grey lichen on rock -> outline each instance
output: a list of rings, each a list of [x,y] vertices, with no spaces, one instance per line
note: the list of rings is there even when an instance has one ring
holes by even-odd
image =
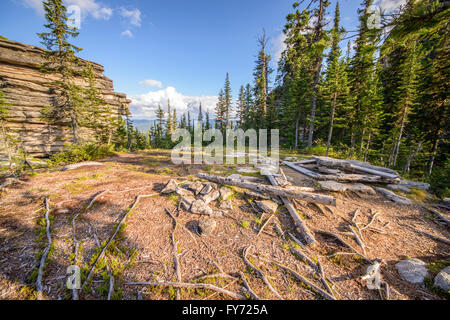
[[[204,235],[208,235],[212,233],[215,229],[217,224],[215,220],[213,218],[205,217],[201,219],[200,218],[198,225],[198,227],[200,234]]]
[[[434,281],[434,286],[435,286],[443,290],[450,291],[450,266],[447,267],[441,271],[439,273],[435,278]]]
[[[400,275],[407,281],[414,284],[423,284],[426,277],[429,276],[428,270],[426,266],[426,263],[416,258],[412,258],[398,262],[395,266]]]

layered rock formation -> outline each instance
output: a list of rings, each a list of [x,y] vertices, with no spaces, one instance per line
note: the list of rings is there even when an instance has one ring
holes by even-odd
[[[7,100],[11,107],[7,126],[16,132],[21,142],[21,147],[29,156],[38,157],[46,156],[62,150],[65,143],[72,141],[70,125],[64,124],[49,124],[42,116],[41,112],[44,107],[52,105],[55,98],[50,89],[52,82],[58,79],[57,74],[44,74],[40,71],[40,67],[44,61],[43,56],[44,51],[42,48],[0,38],[0,86],[6,95]],[[118,116],[128,114],[131,101],[123,94],[114,92],[113,81],[103,75],[104,67],[96,63],[90,61],[96,78],[96,85],[107,104],[108,112]],[[80,137],[88,139],[90,134],[88,130],[80,130]],[[88,86],[84,79],[77,78],[76,84]],[[2,152],[0,147],[0,157]]]

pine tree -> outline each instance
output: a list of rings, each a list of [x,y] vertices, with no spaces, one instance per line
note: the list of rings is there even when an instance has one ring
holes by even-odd
[[[206,114],[206,119],[205,130],[207,130],[211,129],[210,123],[210,119],[209,112],[208,110]]]
[[[199,111],[198,120],[202,125],[203,123],[203,117],[202,106],[201,101],[199,105]]]
[[[371,10],[373,0],[366,0],[363,2],[364,8],[359,10],[360,16],[359,18],[360,22],[358,34],[356,42],[355,54],[350,63],[351,64],[349,77],[351,85],[351,90],[350,95],[354,96],[354,119],[351,119],[352,125],[351,150],[354,152],[357,134],[361,138],[360,151],[362,151],[364,139],[367,131],[369,131],[373,128],[369,128],[368,121],[371,117],[371,113],[374,109],[372,106],[373,100],[376,96],[378,91],[376,90],[374,85],[377,81],[376,65],[375,58],[375,53],[377,49],[377,43],[379,40],[379,29],[368,25],[373,12]]]
[[[324,87],[325,95],[327,100],[331,100],[331,113],[330,117],[326,152],[326,156],[328,156],[332,137],[335,118],[336,108],[342,104],[339,100],[344,96],[344,97],[348,94],[347,75],[345,62],[341,60],[341,50],[339,45],[342,33],[346,31],[340,28],[340,17],[339,2],[337,2],[335,12],[334,25],[331,34],[332,39],[331,44],[331,49],[328,58],[327,64],[326,77]]]
[[[237,101],[237,111],[238,123],[239,127],[243,128],[245,121],[245,108],[246,110],[245,101],[245,90],[243,84],[240,88],[239,95]]]
[[[58,73],[62,78],[55,82],[58,98],[55,104],[44,110],[44,116],[49,119],[55,121],[69,119],[71,124],[74,142],[79,144],[78,127],[82,119],[82,113],[86,112],[83,103],[83,91],[81,87],[75,84],[73,79],[77,74],[75,67],[80,65],[80,61],[74,54],[82,50],[69,42],[69,37],[78,37],[77,29],[68,25],[69,20],[66,14],[67,10],[62,0],[48,0],[43,2],[47,24],[43,25],[50,31],[37,34],[42,40],[41,42],[47,49],[44,56],[47,62],[42,66],[42,71],[48,73]]]
[[[230,126],[230,114],[232,111],[232,105],[231,86],[228,71],[227,73],[224,88],[223,106],[224,124],[225,128],[229,128]]]
[[[322,66],[323,57],[323,53],[327,46],[327,34],[324,28],[325,23],[324,21],[325,11],[330,2],[323,0],[318,0],[320,6],[313,11],[313,16],[315,19],[314,29],[311,38],[310,50],[311,58],[311,71],[313,75],[311,106],[311,111],[309,121],[308,148],[312,148],[312,144],[315,126],[315,114],[317,106],[317,101],[319,94],[319,84]]]
[[[266,52],[267,40],[266,35],[264,30],[262,35],[258,37],[259,50],[253,74],[254,78],[254,93],[256,114],[258,117],[256,122],[258,125],[258,127],[265,127],[265,118],[267,115],[267,109],[269,90],[269,76],[273,71],[270,67],[270,63],[271,57]]]

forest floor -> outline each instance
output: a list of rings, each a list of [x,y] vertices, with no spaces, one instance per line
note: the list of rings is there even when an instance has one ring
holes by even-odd
[[[287,266],[320,287],[321,281],[310,266],[291,253],[288,243],[279,236],[270,225],[258,236],[258,231],[269,216],[254,212],[251,199],[246,199],[242,189],[233,188],[233,208],[227,215],[214,218],[218,225],[212,234],[206,236],[197,234],[197,224],[200,216],[177,208],[177,196],[158,194],[171,178],[181,182],[197,180],[196,173],[203,172],[225,176],[237,172],[237,166],[190,165],[186,166],[171,164],[169,151],[155,150],[137,153],[119,154],[101,161],[102,165],[85,167],[70,171],[48,170],[23,178],[22,182],[4,190],[0,199],[0,299],[36,299],[35,285],[41,256],[46,245],[43,198],[50,199],[50,213],[52,246],[43,276],[44,299],[72,299],[72,291],[66,288],[68,266],[79,265],[85,278],[99,253],[117,227],[117,223],[126,213],[138,195],[155,195],[140,200],[123,225],[114,241],[107,248],[105,256],[95,268],[92,280],[79,294],[81,299],[106,299],[109,293],[111,299],[174,299],[178,292],[173,287],[132,285],[128,282],[146,282],[177,281],[174,261],[174,250],[178,256],[182,283],[208,283],[242,295],[242,282],[238,272],[243,272],[251,288],[261,299],[277,299],[255,272],[247,267],[243,259],[243,250],[252,244],[249,260],[265,274],[272,285],[285,300],[323,299],[319,294],[267,260]],[[426,285],[413,285],[402,279],[395,268],[397,262],[410,257],[419,258],[430,266],[448,263],[449,247],[420,233],[422,231],[446,239],[450,238],[449,228],[436,222],[435,217],[419,205],[400,206],[379,195],[358,195],[354,193],[317,192],[334,196],[338,206],[321,209],[300,200],[300,211],[310,229],[337,232],[351,220],[356,209],[360,210],[357,220],[366,224],[375,211],[380,213],[374,224],[382,232],[369,229],[362,231],[366,249],[366,256],[371,260],[382,259],[381,276],[391,289],[390,299],[444,299]],[[361,279],[369,265],[356,255],[326,256],[346,249],[331,238],[315,233],[317,242],[308,250],[311,257],[320,262],[337,299],[385,299],[383,292],[368,289]],[[179,292],[181,299],[231,299],[226,295],[202,288],[182,288]],[[293,232],[293,221],[286,209],[280,205],[276,214],[283,231]],[[288,168],[283,168],[286,174],[296,186],[315,186],[314,181]],[[75,236],[79,243],[78,260],[74,261],[74,231],[72,221],[77,214]],[[352,237],[342,235],[349,244],[359,247]],[[172,213],[181,227],[174,229],[174,222],[166,210]],[[96,202],[87,210],[88,205],[97,194]],[[110,273],[115,281],[110,291]],[[220,206],[218,200],[210,206]],[[172,244],[172,234],[177,244]]]

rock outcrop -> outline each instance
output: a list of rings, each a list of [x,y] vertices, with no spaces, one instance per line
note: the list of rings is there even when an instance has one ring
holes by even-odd
[[[50,124],[41,116],[41,112],[44,107],[52,105],[55,97],[51,92],[51,83],[59,78],[57,74],[45,74],[39,71],[44,61],[43,55],[44,49],[38,47],[0,38],[0,86],[6,95],[6,99],[11,106],[8,127],[16,132],[21,141],[23,150],[30,156],[39,157],[46,156],[62,150],[64,143],[72,141],[70,126],[66,123],[56,124]],[[106,109],[113,115],[124,115],[128,113],[131,101],[123,94],[114,92],[113,81],[103,75],[104,67],[96,63],[90,62],[96,78],[96,85],[107,104]],[[86,80],[78,77],[75,81],[78,85],[87,86]],[[90,136],[87,129],[79,133],[81,138]],[[81,61],[86,64],[86,60]],[[0,149],[0,158],[2,153]]]

